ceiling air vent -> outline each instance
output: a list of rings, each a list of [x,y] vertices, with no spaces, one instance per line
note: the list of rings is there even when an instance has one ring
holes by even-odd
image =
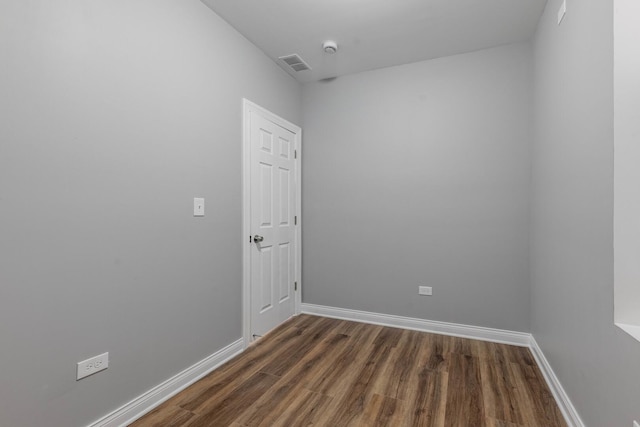
[[[292,69],[296,72],[308,70],[311,70],[311,67],[297,54],[290,55],[279,57],[279,59],[288,65]]]

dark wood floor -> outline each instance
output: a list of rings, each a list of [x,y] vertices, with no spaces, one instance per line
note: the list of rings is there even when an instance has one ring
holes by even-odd
[[[567,426],[529,350],[525,348],[305,315],[301,315],[285,323],[238,356],[136,422],[132,426],[192,427],[257,426],[443,426],[467,427]]]

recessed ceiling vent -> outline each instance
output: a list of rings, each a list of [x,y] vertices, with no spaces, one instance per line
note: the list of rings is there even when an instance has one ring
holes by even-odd
[[[279,59],[289,66],[292,69],[296,72],[311,70],[311,67],[297,54],[290,55],[279,57]]]

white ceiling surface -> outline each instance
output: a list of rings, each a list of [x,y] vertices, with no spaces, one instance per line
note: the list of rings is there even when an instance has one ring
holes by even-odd
[[[468,52],[529,39],[533,34],[547,0],[201,0],[256,45],[300,82],[309,82],[368,70]],[[276,58],[294,53],[298,54],[312,67],[311,71],[293,72]],[[339,51],[332,56],[323,52],[322,42],[328,39],[335,40],[339,45]]]

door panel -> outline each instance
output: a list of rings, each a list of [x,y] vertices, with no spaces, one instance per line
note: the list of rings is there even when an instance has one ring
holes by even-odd
[[[269,310],[273,307],[273,266],[272,247],[262,247],[260,251],[258,251],[258,256],[260,260],[260,270],[257,276],[258,286],[258,294],[262,305],[259,308],[259,313],[263,313]]]
[[[280,294],[280,302],[284,302],[288,298],[290,297],[290,284],[292,280],[290,273],[289,268],[292,262],[291,255],[291,247],[290,243],[284,243],[280,245],[280,284],[279,288]]]
[[[290,224],[291,195],[290,194],[291,189],[290,188],[291,175],[290,171],[281,167],[279,170],[280,196],[280,226],[289,226]]]
[[[268,228],[272,227],[273,209],[273,167],[272,165],[260,162],[260,167],[259,178],[260,204],[259,212],[260,218],[260,227],[263,228],[268,227]]]

